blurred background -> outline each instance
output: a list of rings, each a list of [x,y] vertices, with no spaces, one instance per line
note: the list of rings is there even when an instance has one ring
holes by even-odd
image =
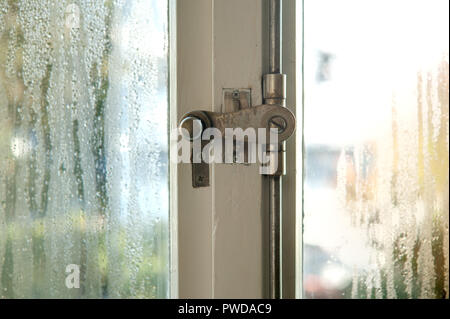
[[[449,103],[449,2],[444,0],[419,1],[305,0],[304,18],[305,78],[304,139],[305,143],[304,228],[304,296],[308,298],[448,298],[449,262],[449,206],[448,197],[449,133],[448,129]]]
[[[102,1],[0,0],[0,298],[164,298],[169,296],[168,159],[168,5],[166,0]],[[66,268],[70,264],[79,265],[81,272],[80,289],[69,289],[65,286]]]

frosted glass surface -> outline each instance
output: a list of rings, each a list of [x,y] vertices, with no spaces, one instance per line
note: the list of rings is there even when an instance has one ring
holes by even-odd
[[[0,0],[0,298],[163,298],[168,296],[169,253],[168,238],[168,195],[167,114],[168,110],[167,67],[167,1],[161,0]],[[67,286],[67,265],[77,265],[80,271],[80,288]]]
[[[449,89],[449,2],[445,0],[415,1],[306,0],[305,5],[305,132],[304,247],[304,295],[308,298],[449,298]]]

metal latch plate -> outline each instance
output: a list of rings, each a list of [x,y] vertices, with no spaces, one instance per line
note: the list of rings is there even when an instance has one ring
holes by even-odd
[[[251,89],[247,88],[243,89],[223,88],[222,108],[221,112],[226,113],[238,111],[244,109],[250,108],[252,106],[251,99]]]

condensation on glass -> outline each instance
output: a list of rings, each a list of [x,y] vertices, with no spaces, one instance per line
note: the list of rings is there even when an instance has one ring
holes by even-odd
[[[304,295],[308,298],[449,298],[449,33],[449,4],[447,0],[424,1],[399,1],[319,0],[305,2],[305,118],[304,137],[306,146],[304,200]]]
[[[0,0],[0,298],[168,298],[169,265],[167,119],[168,107],[167,0],[73,0]],[[77,285],[77,268],[80,280]]]

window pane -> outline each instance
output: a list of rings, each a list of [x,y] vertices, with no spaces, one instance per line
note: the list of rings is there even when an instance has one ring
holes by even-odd
[[[169,251],[168,242],[168,135],[167,131],[168,95],[167,1],[161,0],[77,0],[73,1],[51,0],[0,0],[0,298],[168,298]]]
[[[406,1],[315,0],[305,2],[305,118],[304,135],[306,146],[305,162],[304,217],[304,293],[307,298],[448,298],[449,262],[449,132],[448,128],[449,112],[449,33],[448,0]]]

